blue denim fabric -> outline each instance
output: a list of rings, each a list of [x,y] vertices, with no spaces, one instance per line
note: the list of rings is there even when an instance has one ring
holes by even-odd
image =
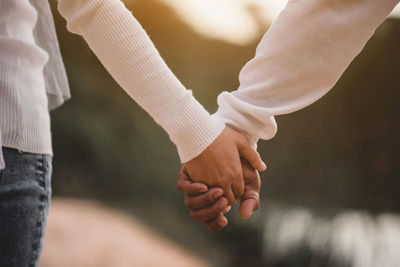
[[[45,226],[48,213],[51,194],[51,184],[52,160],[51,156],[21,152],[17,150],[3,147],[3,153],[6,168],[0,171],[0,267],[11,267],[34,267],[38,266],[39,257],[42,249]]]

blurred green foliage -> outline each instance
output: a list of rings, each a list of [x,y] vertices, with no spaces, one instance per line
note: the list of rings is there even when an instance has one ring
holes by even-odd
[[[81,38],[67,32],[63,19],[56,14],[56,25],[72,91],[73,99],[52,114],[53,140],[55,152],[53,186],[55,195],[98,199],[109,205],[120,207],[142,219],[158,231],[194,250],[200,256],[218,266],[262,266],[261,245],[264,220],[263,208],[246,222],[240,221],[235,208],[229,216],[230,225],[224,230],[217,233],[209,232],[199,224],[192,222],[183,204],[183,197],[176,189],[176,180],[180,165],[176,150],[165,132],[136,104],[126,95],[105,70]],[[400,211],[399,150],[400,78],[400,20],[388,20],[378,31],[332,91],[317,103],[297,113],[277,118],[279,131],[274,140],[260,142],[258,149],[270,168],[263,176],[262,198],[265,203],[286,202],[321,210],[348,208],[366,209],[373,212],[390,211]],[[246,46],[238,46],[200,36],[180,20],[173,10],[155,0],[130,1],[127,5],[146,30],[172,70],[210,112],[216,111],[216,96],[222,91],[235,90],[238,86],[238,73],[243,66],[254,54],[257,43]]]

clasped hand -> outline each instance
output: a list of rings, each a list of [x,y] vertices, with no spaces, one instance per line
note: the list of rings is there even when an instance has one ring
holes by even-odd
[[[205,225],[208,229],[217,230],[227,225],[228,222],[224,215],[239,198],[240,200],[239,212],[242,218],[246,219],[251,216],[252,212],[258,208],[259,204],[260,178],[257,171],[265,171],[266,167],[256,150],[252,148],[246,137],[237,131],[228,127],[227,126],[217,139],[204,151],[199,156],[184,164],[181,170],[178,180],[178,190],[184,193],[185,197],[185,205],[190,209],[191,217]]]

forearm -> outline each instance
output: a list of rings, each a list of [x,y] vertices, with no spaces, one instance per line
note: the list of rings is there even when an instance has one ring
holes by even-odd
[[[82,36],[105,67],[125,91],[143,108],[151,115],[158,124],[167,131],[171,139],[178,147],[182,162],[188,161],[202,152],[222,131],[224,124],[210,116],[206,110],[197,102],[190,91],[186,89],[173,74],[165,63],[141,26],[120,0],[59,0],[59,11],[67,21],[67,26],[70,31]]]
[[[219,111],[214,115],[246,133],[253,143],[259,138],[270,139],[275,135],[277,128],[274,116],[293,112],[313,103],[319,99],[331,89],[351,62],[360,52],[377,28],[385,19],[399,0],[321,0],[317,1],[299,0],[291,0],[264,37],[257,48],[256,56],[244,66],[240,74],[240,86],[238,90],[231,93],[224,92],[218,97]]]

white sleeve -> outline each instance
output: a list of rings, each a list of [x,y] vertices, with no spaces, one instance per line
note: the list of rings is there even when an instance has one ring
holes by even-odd
[[[351,62],[361,51],[376,29],[390,13],[399,0],[322,0],[315,1],[305,0],[289,0],[286,7],[258,45],[255,57],[245,65],[239,76],[240,86],[237,91],[221,93],[218,98],[219,109],[214,116],[242,131],[247,135],[251,142],[255,144],[259,138],[268,140],[273,137],[277,131],[277,127],[274,116],[294,112],[311,104],[319,99],[331,89]]]
[[[161,57],[151,41],[141,26],[120,0],[59,0],[58,9],[67,22],[67,26],[70,31],[82,36],[105,67],[122,88],[166,130],[172,141],[176,144],[182,162],[186,162],[200,154],[206,147],[214,141],[224,128],[224,123],[214,118],[196,101],[191,92],[185,88],[170,70]]]

